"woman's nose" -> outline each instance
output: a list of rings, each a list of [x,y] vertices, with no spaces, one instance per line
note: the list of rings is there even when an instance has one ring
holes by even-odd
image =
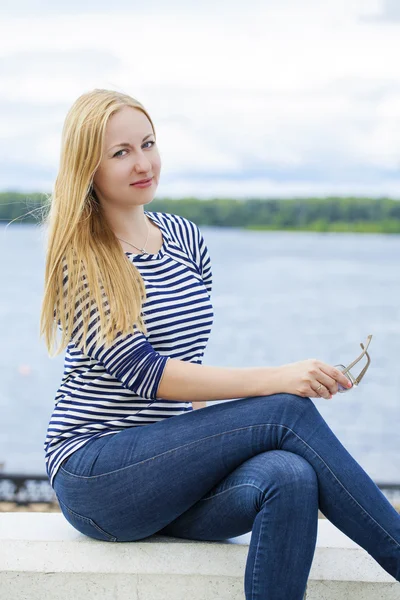
[[[147,158],[143,157],[142,158],[137,160],[134,168],[140,172],[146,171],[148,172],[150,171],[152,167],[151,163]]]

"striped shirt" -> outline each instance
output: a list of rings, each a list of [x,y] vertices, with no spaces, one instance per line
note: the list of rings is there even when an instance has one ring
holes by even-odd
[[[193,410],[191,401],[174,401],[156,397],[158,387],[169,357],[201,364],[210,333],[214,317],[213,307],[211,302],[212,276],[210,256],[201,231],[195,223],[183,217],[169,213],[143,211],[160,228],[163,238],[162,248],[155,254],[141,254],[125,253],[128,259],[135,264],[145,283],[147,299],[143,304],[143,316],[148,332],[147,336],[138,330],[123,337],[119,333],[110,349],[93,342],[98,316],[95,311],[91,312],[87,336],[87,354],[83,354],[71,340],[66,349],[63,378],[55,396],[55,405],[51,415],[44,444],[46,470],[52,487],[58,468],[66,458],[93,438],[113,434],[133,426],[145,425]],[[82,325],[78,311],[74,317],[75,331]],[[62,282],[67,281],[68,273]]]

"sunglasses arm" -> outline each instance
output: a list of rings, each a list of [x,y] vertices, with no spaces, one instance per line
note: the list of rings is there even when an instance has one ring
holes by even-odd
[[[366,356],[368,361],[367,363],[357,378],[355,379],[354,384],[357,385],[358,385],[365,374],[369,366],[370,362],[370,358],[367,352],[365,352],[365,356]]]
[[[364,355],[365,354],[367,354],[367,352],[368,347],[372,337],[372,335],[369,335],[367,339],[368,340],[366,345],[364,349],[364,345],[360,343],[361,348],[362,346],[363,351],[360,356],[347,367],[345,372],[346,372],[350,369],[358,362],[359,362]],[[370,360],[368,356],[369,355],[367,355],[368,359],[367,367],[370,361]]]
[[[365,355],[367,358],[367,363],[361,372],[358,377],[353,380],[354,385],[358,385],[362,379],[366,372],[369,366],[370,362],[370,358],[368,354],[365,349]],[[359,359],[357,359],[357,360],[346,368],[343,372],[345,375],[353,365],[357,363]],[[363,353],[360,358],[364,355],[364,351]],[[364,347],[361,343],[360,345],[364,348]]]

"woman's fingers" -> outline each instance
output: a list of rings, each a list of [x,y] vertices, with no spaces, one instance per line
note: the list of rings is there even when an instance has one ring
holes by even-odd
[[[320,375],[318,377],[319,382],[323,384],[332,395],[336,394],[338,391],[338,384],[336,380],[330,376],[326,374],[326,372],[321,369]]]
[[[335,379],[329,376],[323,368],[323,364],[319,360],[316,365],[309,371],[309,376],[311,380],[309,383],[311,387],[318,395],[326,397],[331,397],[329,396],[338,393],[338,385]],[[320,383],[323,387],[319,389],[319,387]],[[321,393],[323,389],[324,388],[324,392],[325,393]]]
[[[348,380],[343,373],[334,367],[320,361],[319,360],[312,374],[314,379],[310,384],[311,389],[320,397],[327,399],[329,399],[338,392],[338,381],[347,388]]]
[[[338,384],[339,382],[343,387],[347,388],[351,387],[349,380],[340,370],[325,363],[321,363],[320,369],[332,379],[335,381],[336,390],[337,392]]]
[[[345,375],[339,370],[331,366],[324,363],[320,363],[320,372],[316,377],[319,383],[321,383],[332,396],[338,392],[338,382],[347,389],[351,388],[351,383],[349,386],[349,381]],[[319,388],[321,392],[323,388]],[[322,396],[326,398],[326,395]]]
[[[347,389],[353,385],[348,386],[348,379],[339,369],[323,362],[315,358],[295,363],[290,363],[281,367],[286,373],[288,381],[287,389],[303,396],[307,395],[313,397],[321,397],[329,399],[339,391],[338,383]]]
[[[310,387],[315,394],[315,396],[311,395],[311,396],[316,397],[322,397],[326,399],[331,399],[332,395],[328,388],[323,384],[322,383],[317,381],[318,382],[313,382]]]

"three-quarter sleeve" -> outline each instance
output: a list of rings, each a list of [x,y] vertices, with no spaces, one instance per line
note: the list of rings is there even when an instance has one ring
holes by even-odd
[[[92,309],[90,316],[86,339],[87,344],[86,355],[100,363],[109,374],[121,382],[125,387],[143,398],[156,400],[158,387],[168,360],[169,356],[162,355],[155,350],[142,332],[137,330],[127,335],[122,336],[121,331],[117,334],[111,346],[105,348],[105,343],[96,342],[97,329],[100,318],[97,310]],[[74,327],[71,342],[77,346],[82,342],[83,326],[82,310],[75,304]],[[68,276],[64,268],[63,283],[64,289],[67,284]]]

